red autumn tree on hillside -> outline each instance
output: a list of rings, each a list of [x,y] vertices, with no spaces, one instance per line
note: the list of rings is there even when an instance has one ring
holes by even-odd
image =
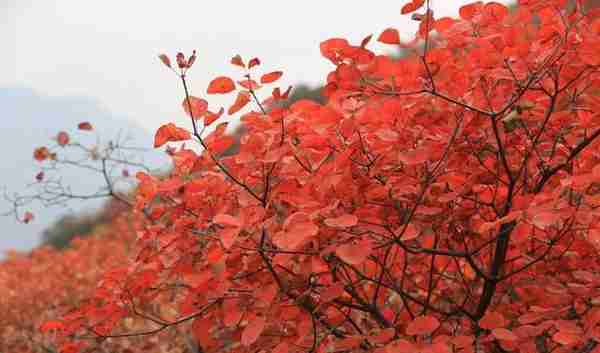
[[[367,50],[369,36],[357,46],[340,37],[321,42],[321,53],[335,66],[324,87],[327,105],[302,100],[287,108],[265,110],[257,95],[281,76],[279,70],[256,74],[265,65],[255,58],[246,64],[238,55],[231,61],[246,72],[237,80],[220,75],[208,85],[208,94],[237,94],[227,113],[233,115],[254,100],[259,109],[242,115],[245,131],[238,154],[223,158],[216,157],[233,143],[221,114],[209,111],[209,102],[190,93],[186,76],[196,57],[178,54],[174,63],[164,54],[160,59],[180,77],[184,91],[183,107],[191,118],[191,129],[170,123],[158,129],[154,144],[193,140],[203,147],[201,154],[185,147],[171,150],[175,168],[168,177],[160,179],[141,172],[134,213],[144,220],[138,229],[138,254],[128,270],[109,272],[91,303],[44,327],[56,331],[60,341],[77,341],[84,349],[94,342],[126,336],[150,336],[174,327],[190,327],[201,352],[504,352],[540,353],[594,350],[600,338],[600,276],[599,249],[600,164],[600,20],[581,6],[566,9],[564,0],[523,0],[513,15],[501,3],[474,3],[460,8],[460,19],[435,18],[427,1],[413,0],[401,8],[420,22],[417,38],[425,48],[399,60]],[[386,44],[401,45],[397,30],[387,28],[377,39]],[[127,319],[145,320],[151,329],[127,331]],[[285,99],[285,93],[275,87],[268,101]],[[65,351],[73,351],[75,346],[66,342]],[[204,131],[208,125],[217,125],[209,134]]]

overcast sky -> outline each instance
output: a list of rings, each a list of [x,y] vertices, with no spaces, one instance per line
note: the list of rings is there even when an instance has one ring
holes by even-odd
[[[115,0],[0,0],[0,40],[2,47],[0,58],[0,87],[19,87],[33,90],[41,96],[58,97],[88,97],[110,115],[132,120],[151,134],[163,123],[172,121],[184,126],[188,123],[181,110],[182,91],[176,78],[161,65],[156,55],[163,52],[173,56],[179,50],[189,53],[194,49],[198,49],[198,59],[190,75],[192,95],[203,96],[210,79],[223,74],[239,77],[240,72],[229,64],[229,59],[237,53],[247,59],[256,56],[262,60],[261,71],[284,70],[281,86],[300,83],[321,84],[332,67],[319,53],[319,42],[334,37],[344,37],[356,44],[372,32],[376,36],[387,27],[397,27],[406,39],[411,38],[418,24],[399,13],[405,1],[376,0],[366,1],[331,0],[271,1],[197,0],[193,1]],[[471,1],[459,0],[432,0],[436,17],[456,16],[460,6]],[[15,150],[0,150],[4,168],[10,168],[10,159],[15,158]],[[211,108],[217,108],[232,101],[233,96],[221,101],[210,96]],[[373,49],[391,49],[373,42]],[[31,149],[21,154],[31,159]],[[24,133],[32,126],[23,126]],[[32,148],[38,142],[31,141]]]
[[[209,80],[219,74],[236,74],[235,70],[227,63],[232,56],[239,53],[245,58],[257,56],[263,60],[263,70],[282,69],[286,72],[281,85],[301,82],[320,83],[332,66],[319,55],[319,42],[332,37],[344,37],[356,43],[370,33],[378,34],[387,27],[397,27],[408,39],[414,32],[417,24],[399,13],[405,1],[374,0],[368,1],[317,0],[287,1],[181,0],[177,1],[123,0],[2,0],[0,11],[0,39],[3,53],[0,58],[0,86],[27,86],[43,94],[91,96],[99,100],[107,109],[135,120],[152,132],[162,123],[183,118],[180,107],[181,91],[174,76],[160,65],[155,55],[162,52],[172,55],[179,50],[187,52],[197,48],[199,59],[191,74],[193,95],[202,95]],[[433,0],[436,17],[456,15],[459,6],[470,1],[458,0]]]

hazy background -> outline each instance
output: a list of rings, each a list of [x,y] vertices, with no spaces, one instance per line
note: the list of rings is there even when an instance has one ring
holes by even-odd
[[[171,122],[186,126],[187,120],[181,110],[182,91],[177,78],[158,61],[157,54],[166,53],[173,57],[179,50],[189,53],[195,48],[199,57],[190,73],[192,95],[203,96],[210,79],[223,74],[239,78],[240,72],[229,64],[229,59],[238,53],[246,60],[257,55],[263,62],[258,71],[284,70],[284,77],[278,82],[282,87],[304,83],[315,85],[321,84],[333,66],[319,55],[319,42],[332,37],[344,37],[355,43],[372,33],[376,36],[386,27],[397,27],[408,40],[417,29],[417,23],[400,14],[400,8],[406,1],[373,0],[368,2],[335,0],[271,1],[198,0],[194,1],[64,0],[0,0],[0,40],[2,47],[0,58],[0,170],[0,187],[5,186],[11,192],[22,192],[25,184],[32,182],[39,169],[31,158],[33,148],[46,143],[61,130],[73,130],[79,121],[91,121],[100,135],[109,137],[121,130],[129,132],[137,146],[151,148],[153,133],[162,123]],[[32,224],[22,226],[9,218],[0,218],[0,252],[12,247],[23,250],[36,246],[41,231],[64,212],[78,212],[94,204],[76,202],[68,209],[34,207],[36,218]],[[456,16],[459,6],[472,1],[457,0],[432,0],[436,17]],[[79,175],[69,175],[72,181],[82,187],[95,188],[95,182]],[[227,104],[232,98],[210,98],[211,110]],[[391,50],[373,41],[369,48],[380,50]],[[0,212],[8,206],[0,200]]]

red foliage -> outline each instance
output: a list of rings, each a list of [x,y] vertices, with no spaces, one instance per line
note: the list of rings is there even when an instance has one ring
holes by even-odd
[[[124,218],[116,218],[110,227],[96,229],[94,237],[84,240],[75,240],[70,249],[63,251],[46,248],[37,249],[29,254],[9,254],[7,259],[0,262],[0,313],[0,352],[39,352],[50,349],[53,345],[52,338],[56,338],[56,333],[69,327],[66,323],[55,320],[76,306],[87,302],[92,296],[96,287],[104,272],[118,265],[126,265],[129,254],[128,247],[134,241],[134,236],[130,230],[131,224]]]
[[[143,174],[134,213],[140,220],[135,261],[127,269],[110,272],[96,291],[95,301],[49,325],[58,330],[60,340],[85,335],[104,339],[129,334],[148,335],[189,322],[202,352],[455,352],[519,351],[525,353],[591,351],[600,339],[599,285],[600,281],[600,184],[597,165],[600,161],[600,83],[598,26],[578,8],[563,10],[564,0],[523,1],[514,15],[498,3],[476,3],[460,8],[460,19],[436,21],[430,8],[412,17],[420,21],[417,37],[425,46],[399,61],[373,52],[339,37],[321,43],[321,53],[336,66],[325,82],[326,106],[302,100],[288,108],[265,110],[254,92],[261,87],[242,86],[228,114],[233,114],[254,99],[260,109],[241,116],[246,132],[237,155],[220,159],[215,157],[232,142],[224,134],[226,122],[204,137],[191,119],[194,136],[173,126],[159,128],[157,144],[194,138],[205,148],[200,154],[184,147],[171,152],[175,168],[164,180]],[[236,91],[233,79],[221,76],[210,84],[208,93],[226,93]],[[151,329],[124,333],[123,321],[134,318],[146,321]],[[415,0],[404,6],[403,12],[417,11],[425,2]],[[393,33],[388,30],[383,42],[397,42]],[[178,57],[181,70],[188,64]],[[251,81],[250,73],[239,79]]]

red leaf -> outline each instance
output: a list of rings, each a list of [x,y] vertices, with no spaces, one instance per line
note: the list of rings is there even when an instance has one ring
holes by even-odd
[[[187,62],[183,53],[179,52],[176,56],[176,61],[180,69],[183,69],[187,67]]]
[[[92,125],[88,122],[82,122],[78,124],[78,129],[81,130],[91,130],[93,129]]]
[[[407,14],[415,11],[422,7],[425,2],[425,0],[412,0],[412,2],[408,3],[403,6],[401,10],[401,14]]]
[[[238,235],[241,230],[241,228],[237,227],[233,228],[230,228],[224,229],[219,232],[221,241],[225,249],[230,249],[233,244],[234,244],[236,239]]]
[[[191,117],[197,119],[201,117],[208,109],[208,103],[206,100],[193,96],[189,96],[188,99],[184,98],[182,105],[186,113]],[[191,106],[191,112],[189,111]]]
[[[158,56],[162,63],[166,66],[170,68],[171,68],[171,64],[170,60],[168,56],[164,54],[161,54]]]
[[[488,18],[492,18],[499,22],[503,20],[509,13],[509,9],[504,5],[497,2],[488,2],[490,3],[486,3],[483,9],[484,13]]]
[[[250,322],[249,322],[242,333],[241,340],[242,345],[248,346],[254,343],[260,336],[265,327],[266,322],[266,318],[263,316],[258,316]]]
[[[259,85],[256,81],[250,79],[246,79],[246,80],[236,82],[245,89],[252,90],[256,90],[261,87]]]
[[[209,111],[208,110],[204,116],[204,118],[203,122],[204,126],[208,126],[213,122],[221,117],[224,112],[224,108],[221,107],[219,111],[217,113],[213,113]]]
[[[57,142],[60,146],[64,146],[68,144],[70,139],[68,133],[62,131],[60,132],[59,132],[56,138]]]
[[[352,336],[340,339],[335,342],[335,352],[342,351],[355,351],[354,347],[355,348],[357,348],[361,343],[364,339],[362,336]]]
[[[216,138],[209,143],[207,142],[208,147],[212,154],[218,154],[216,155],[223,153],[235,143],[235,139],[233,137],[229,136],[221,136]]]
[[[271,353],[288,353],[289,351],[289,344],[286,342],[281,342],[273,349]]]
[[[43,334],[51,330],[60,330],[64,329],[65,325],[62,322],[58,321],[46,321],[45,323],[41,325],[40,330]]]
[[[235,227],[239,227],[242,225],[240,220],[237,218],[233,216],[226,214],[219,214],[214,217],[213,218],[213,223],[222,224],[220,225]]]
[[[371,40],[373,36],[373,34],[370,34],[361,41],[361,45],[360,46],[361,48],[365,48]]]
[[[331,301],[339,297],[344,294],[344,286],[342,282],[337,282],[323,290],[320,294],[320,299],[322,303],[326,303]]]
[[[324,57],[335,63],[338,59],[338,56],[342,50],[346,49],[350,45],[346,39],[338,38],[332,38],[320,43],[320,51],[323,57]]]
[[[283,237],[277,240],[277,245],[286,250],[295,250],[306,242],[306,241],[315,236],[319,233],[319,227],[313,223],[309,221],[303,221],[296,223],[292,224],[283,236]]]
[[[199,316],[193,321],[192,326],[192,332],[194,336],[202,346],[203,348],[207,348],[214,345],[214,340],[213,336],[210,331],[214,324],[211,318],[207,317]]]
[[[420,352],[414,344],[408,341],[403,339],[393,341],[385,347],[385,353],[415,353]]]
[[[222,309],[223,309],[224,322],[223,322],[226,327],[232,327],[238,324],[243,314],[239,307],[239,299],[235,298],[224,300]]]
[[[338,246],[335,252],[337,256],[345,262],[352,265],[359,265],[363,263],[368,257],[371,253],[372,249],[370,244],[367,241],[355,244],[345,244]]]
[[[482,328],[491,330],[492,329],[503,327],[507,324],[503,316],[499,313],[492,311],[488,311],[479,321],[479,326]]]
[[[442,33],[446,31],[454,25],[455,21],[455,20],[449,17],[442,17],[444,18],[437,19],[434,24],[433,26],[435,30],[439,33]]]
[[[245,65],[240,55],[238,54],[239,55],[235,55],[231,60],[231,64],[245,68]]]
[[[401,9],[401,14],[408,14],[417,10],[418,7],[417,6],[415,2],[411,1],[403,6]]]
[[[235,90],[235,85],[234,81],[230,78],[225,76],[219,76],[211,81],[207,89],[207,94],[224,94],[229,93]]]
[[[407,327],[406,332],[407,335],[425,335],[430,334],[434,331],[440,326],[440,322],[436,318],[432,316],[419,316],[412,321]]]
[[[28,211],[24,213],[23,222],[27,224],[28,223],[30,223],[34,218],[34,214]]]
[[[230,115],[234,114],[240,110],[249,102],[250,102],[250,95],[248,92],[242,91],[243,92],[239,92],[235,102],[234,103],[228,110],[228,115]]]
[[[580,342],[582,337],[582,333],[574,333],[561,330],[557,332],[552,336],[552,340],[562,345],[572,345]]]
[[[278,80],[283,74],[283,72],[281,71],[275,71],[273,72],[272,72],[262,75],[260,81],[262,84],[266,84],[274,82]]]
[[[328,226],[331,227],[343,228],[355,226],[358,222],[358,218],[354,215],[350,214],[346,214],[335,218],[329,218],[325,219],[324,223]]]
[[[177,127],[172,122],[162,126],[156,131],[154,142],[154,147],[156,148],[161,146],[168,142],[173,142],[180,141],[189,140],[191,137],[190,133],[186,130],[182,128]]]
[[[484,4],[481,1],[473,3],[462,6],[459,10],[459,14],[461,18],[467,20],[471,20],[474,16],[480,12]]]
[[[398,30],[393,28],[387,28],[382,32],[378,38],[378,41],[387,44],[400,44],[400,39]]]
[[[543,211],[536,214],[535,214],[531,220],[532,224],[541,229],[544,229],[556,223],[558,219],[557,215],[554,212],[550,211]]]
[[[407,224],[403,234],[402,234],[401,240],[406,241],[411,240],[417,238],[420,234],[420,233],[414,225],[415,224],[410,223],[408,224]]]
[[[518,340],[518,336],[511,331],[507,329],[503,328],[494,328],[491,333],[494,337],[499,340],[515,341]]]
[[[260,63],[261,63],[259,58],[254,58],[250,60],[248,66],[249,69],[256,66],[260,65]]]
[[[189,57],[187,62],[186,66],[188,69],[191,68],[195,61],[197,57],[196,55],[196,51],[194,49],[192,56]]]

